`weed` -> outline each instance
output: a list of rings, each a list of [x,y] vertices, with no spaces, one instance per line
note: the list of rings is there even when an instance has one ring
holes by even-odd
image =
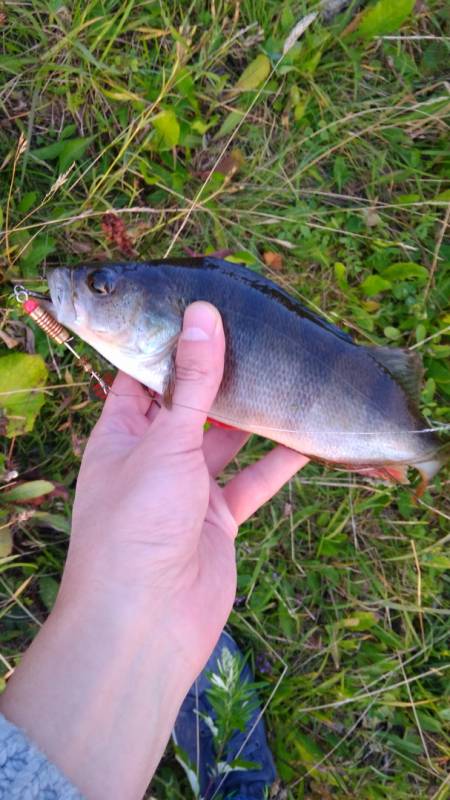
[[[7,358],[33,355],[49,377],[43,403],[31,431],[3,440],[0,467],[4,482],[45,480],[61,491],[44,495],[40,505],[3,501],[0,513],[0,570],[1,664],[8,675],[51,607],[67,547],[71,499],[83,446],[99,410],[68,352],[52,347],[43,333],[25,324],[10,296],[12,279],[41,288],[44,267],[87,259],[120,257],[123,248],[141,257],[229,249],[254,269],[262,270],[364,342],[412,347],[423,355],[427,375],[421,399],[428,419],[448,424],[450,408],[450,292],[448,116],[448,8],[444,0],[376,2],[367,16],[357,2],[330,20],[317,16],[282,59],[284,43],[298,21],[317,8],[317,3],[264,1],[169,2],[100,0],[36,0],[19,4],[6,3],[0,17],[0,148],[2,304],[1,343]],[[241,530],[238,540],[238,596],[230,623],[243,648],[252,654],[257,675],[264,675],[267,723],[281,781],[289,798],[359,798],[367,800],[450,797],[449,764],[449,478],[443,470],[416,506],[408,487],[375,487],[352,475],[311,464]],[[186,797],[188,789],[169,750],[151,788],[160,800]],[[257,458],[268,446],[254,437],[229,472]],[[31,422],[28,388],[15,416]]]

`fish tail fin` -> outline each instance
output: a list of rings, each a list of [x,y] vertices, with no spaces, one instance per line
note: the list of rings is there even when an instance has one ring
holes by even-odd
[[[419,472],[422,479],[415,492],[415,497],[420,498],[424,493],[428,485],[437,473],[441,467],[450,461],[450,442],[448,442],[440,447],[439,447],[432,458],[413,464]]]

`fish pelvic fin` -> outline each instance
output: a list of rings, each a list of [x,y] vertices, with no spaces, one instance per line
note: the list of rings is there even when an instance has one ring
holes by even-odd
[[[432,454],[422,460],[410,464],[402,463],[373,466],[365,468],[361,466],[355,469],[359,472],[368,477],[392,483],[396,483],[406,485],[410,483],[407,473],[409,466],[414,467],[420,474],[421,480],[414,492],[414,497],[417,499],[423,495],[432,479],[433,479],[441,467],[450,462],[450,441],[440,447]]]
[[[226,430],[238,430],[240,429],[236,427],[227,423],[225,423],[208,416],[206,422],[218,428]]]
[[[363,476],[390,483],[398,483],[404,485],[410,484],[407,474],[408,465],[402,464],[396,464],[394,465],[385,465],[365,467],[361,466],[355,468],[351,471],[356,471],[363,475]]]
[[[420,398],[420,392],[424,370],[421,358],[417,352],[405,349],[376,346],[369,346],[365,348],[369,353],[397,382],[403,389],[411,402],[414,409],[418,409]]]
[[[165,381],[162,396],[162,400],[164,407],[169,410],[172,408],[173,400],[173,396],[175,388],[176,377],[175,360],[175,355],[176,354],[172,353],[169,371]]]

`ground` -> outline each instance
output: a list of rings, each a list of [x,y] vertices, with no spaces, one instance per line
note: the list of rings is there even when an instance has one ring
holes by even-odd
[[[11,281],[43,289],[43,267],[90,259],[129,259],[224,250],[271,277],[365,343],[416,348],[426,364],[421,406],[432,427],[450,423],[450,247],[445,237],[450,214],[448,143],[449,75],[448,5],[442,0],[357,3],[333,18],[316,17],[283,57],[283,49],[294,26],[318,6],[313,2],[199,1],[35,0],[0,5],[0,229],[1,300],[0,415],[4,432],[0,468],[3,483],[37,480],[50,482],[0,493],[0,666],[7,677],[53,603],[66,552],[74,485],[84,442],[100,410],[72,356],[25,320],[11,296]],[[450,798],[449,596],[449,472],[444,469],[417,503],[410,487],[371,485],[361,477],[311,464],[239,531],[238,547],[239,588],[229,626],[255,668],[280,779],[275,797],[389,800]],[[189,789],[169,747],[150,791],[159,800],[189,797]],[[230,470],[252,461],[270,445],[254,437]],[[101,361],[80,342],[77,348],[103,370]],[[28,391],[47,380],[48,393]]]

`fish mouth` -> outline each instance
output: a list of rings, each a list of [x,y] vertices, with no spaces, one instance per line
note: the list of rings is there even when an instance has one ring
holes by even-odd
[[[50,312],[61,323],[66,324],[75,323],[77,319],[77,314],[74,299],[74,290],[73,281],[67,271],[56,267],[48,272],[47,279],[49,290],[49,296],[45,297],[43,304],[46,310]]]

